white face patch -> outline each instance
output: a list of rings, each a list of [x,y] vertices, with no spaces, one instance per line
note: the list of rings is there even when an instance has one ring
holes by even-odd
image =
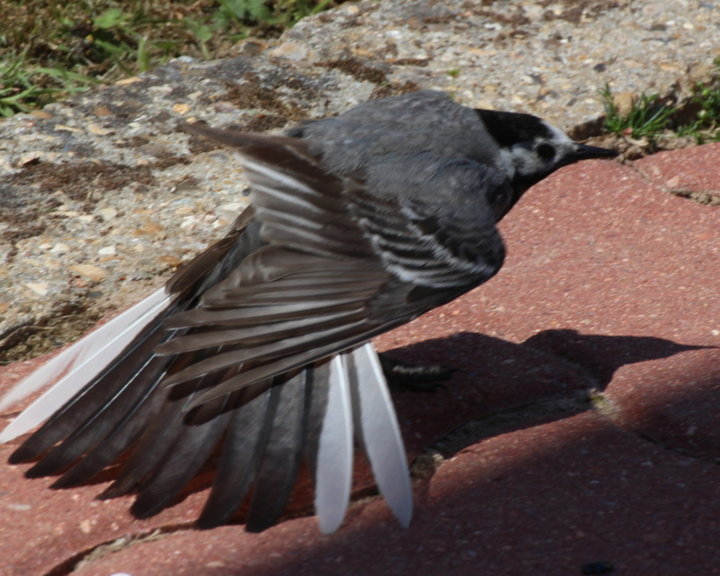
[[[501,149],[501,162],[506,173],[512,178],[516,176],[527,177],[541,176],[550,172],[576,151],[576,144],[562,132],[549,124],[545,124],[550,134],[545,137],[538,137],[531,142],[524,142],[516,144],[509,149]]]

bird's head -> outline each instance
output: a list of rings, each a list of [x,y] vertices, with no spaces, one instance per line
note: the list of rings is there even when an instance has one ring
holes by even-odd
[[[611,158],[617,155],[616,151],[575,142],[561,131],[540,118],[529,114],[476,109],[476,111],[488,132],[500,147],[502,168],[511,179],[515,193],[513,204],[530,187],[561,167],[584,159],[601,158]]]

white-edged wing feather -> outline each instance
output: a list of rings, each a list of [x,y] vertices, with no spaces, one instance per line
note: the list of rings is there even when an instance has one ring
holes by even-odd
[[[0,400],[0,410],[6,409],[35,391],[47,386],[52,385],[48,390],[21,413],[0,434],[0,443],[6,442],[29,431],[42,423],[89,382],[137,336],[147,324],[157,317],[170,303],[173,297],[166,294],[165,289],[160,289],[115,318],[88,334],[16,385],[11,391]]]
[[[317,367],[316,371],[329,370],[328,380],[329,384],[327,407],[320,435],[317,460],[315,506],[321,532],[328,534],[336,531],[342,522],[349,503],[352,481],[353,451],[353,424],[350,389],[344,359],[339,354],[325,364]]]
[[[401,524],[407,527],[412,519],[413,497],[405,449],[393,405],[377,354],[370,342],[346,354],[349,358],[351,384],[356,390],[359,403],[360,427],[365,448],[376,481],[381,493]]]

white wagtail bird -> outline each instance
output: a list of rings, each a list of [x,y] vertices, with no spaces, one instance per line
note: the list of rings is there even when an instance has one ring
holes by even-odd
[[[505,249],[496,225],[528,188],[562,166],[584,159],[611,157],[614,151],[580,144],[533,115],[466,108],[433,90],[366,102],[336,117],[310,121],[281,135],[258,135],[193,125],[187,129],[238,150],[251,188],[251,204],[238,218],[229,233],[175,273],[165,287],[80,340],[21,382],[1,402],[4,408],[42,387],[50,387],[1,432],[0,441],[7,441],[41,426],[12,453],[11,463],[36,461],[26,476],[60,475],[53,487],[68,487],[87,482],[111,465],[120,468],[103,497],[137,493],[132,512],[139,517],[150,516],[171,505],[210,460],[216,461],[213,484],[197,524],[205,528],[229,522],[248,498],[246,528],[255,532],[275,524],[286,506],[304,458],[314,481],[316,512],[322,532],[333,532],[341,525],[350,500],[355,447],[365,451],[381,494],[403,526],[412,516],[412,491],[404,447],[385,378],[370,339],[457,297],[493,277],[502,266]]]

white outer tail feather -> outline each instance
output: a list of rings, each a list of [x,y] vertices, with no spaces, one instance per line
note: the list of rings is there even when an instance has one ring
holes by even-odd
[[[328,534],[337,530],[344,519],[349,502],[352,484],[353,444],[353,428],[351,396],[345,363],[342,356],[338,355],[329,360],[329,385],[327,406],[319,441],[316,478],[315,508],[321,532]]]
[[[172,302],[172,297],[166,294],[164,289],[160,289],[129,309],[84,337],[24,379],[0,400],[0,411],[13,405],[37,390],[52,385],[49,389],[22,412],[0,434],[0,444],[9,441],[40,425],[98,374],[115,356],[119,354],[146,325],[158,316]]]
[[[349,503],[352,480],[353,416],[351,387],[357,391],[359,421],[354,422],[359,428],[378,488],[401,525],[407,528],[412,518],[413,496],[405,449],[392,402],[378,357],[371,342],[360,347],[332,358],[330,364],[328,405],[321,433],[318,454],[315,506],[321,532],[330,533],[338,529],[344,518]]]
[[[360,425],[367,454],[380,491],[400,523],[406,528],[412,519],[413,497],[405,449],[394,409],[378,356],[370,342],[352,352],[353,356],[355,372],[351,379],[357,387],[361,421]]]

